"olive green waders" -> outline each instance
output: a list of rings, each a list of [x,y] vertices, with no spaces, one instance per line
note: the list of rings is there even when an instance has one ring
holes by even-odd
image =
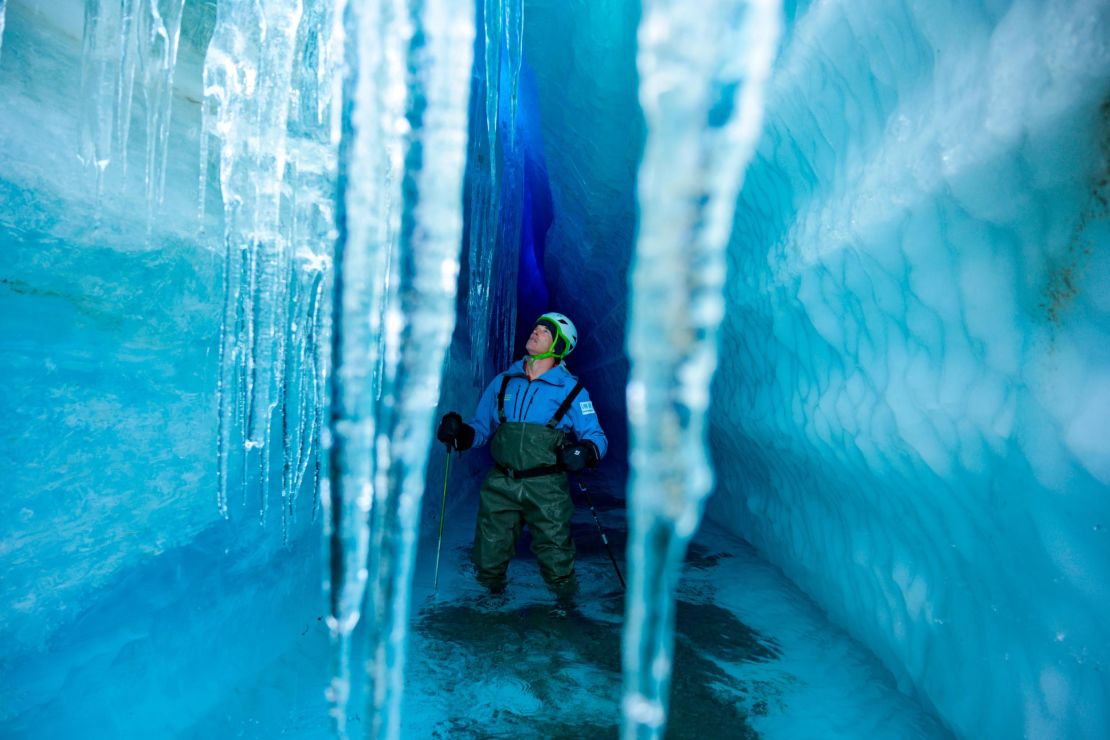
[[[479,583],[496,592],[505,588],[508,564],[514,553],[517,539],[524,523],[528,524],[532,537],[531,549],[536,556],[545,582],[561,598],[571,598],[576,590],[574,564],[575,548],[569,532],[573,506],[567,486],[567,474],[557,468],[556,449],[563,441],[565,433],[541,424],[503,421],[498,428],[491,443],[491,452],[497,464],[487,476],[480,493],[480,504],[472,559],[477,568]]]

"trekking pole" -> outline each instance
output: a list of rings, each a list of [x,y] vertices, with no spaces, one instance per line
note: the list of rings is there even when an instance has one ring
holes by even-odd
[[[437,593],[438,587],[438,578],[440,559],[443,537],[446,497],[451,457],[451,450],[450,446],[446,446],[446,461],[443,490],[441,501],[441,512],[439,522],[439,526],[435,567],[433,594]]]
[[[601,539],[605,546],[623,590],[626,589],[626,585],[610,545],[606,534],[600,522],[598,515],[587,490],[576,476],[575,481],[578,487],[585,499],[598,529]]]

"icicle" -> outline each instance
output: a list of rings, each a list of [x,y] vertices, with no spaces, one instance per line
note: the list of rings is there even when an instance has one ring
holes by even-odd
[[[272,418],[280,399],[278,392],[280,380],[284,377],[286,312],[289,286],[287,279],[289,256],[284,236],[279,229],[281,189],[286,167],[286,139],[295,39],[302,8],[300,0],[269,0],[262,5],[264,33],[257,91],[258,138],[251,142],[260,147],[251,152],[251,167],[259,176],[253,182],[254,218],[250,235],[252,247],[257,251],[254,284],[251,374],[250,414],[246,432],[249,445],[258,448],[262,484],[260,518],[264,522],[268,511],[270,439]]]
[[[5,26],[6,4],[7,0],[0,0],[0,54],[2,54],[2,47],[4,30]]]
[[[717,332],[723,313],[724,257],[735,201],[761,126],[763,84],[769,73],[781,24],[780,0],[715,0],[693,14],[681,0],[646,0],[639,32],[640,97],[649,133],[638,180],[640,223],[632,278],[633,300],[628,341],[632,368],[627,397],[632,433],[630,580],[623,644],[624,676],[623,737],[655,739],[664,735],[673,639],[673,594],[686,545],[700,522],[704,499],[712,487],[712,474],[705,450],[705,420],[711,378],[717,363]]]
[[[133,98],[135,71],[139,61],[139,52],[137,48],[137,34],[132,33],[133,22],[137,14],[143,12],[140,6],[143,0],[121,0],[120,4],[122,13],[119,36],[120,52],[117,89],[116,94],[116,122],[118,146],[118,156],[122,166],[123,178],[126,182],[128,145],[131,125],[131,109]]]
[[[386,737],[398,737],[404,660],[404,634],[427,458],[431,442],[432,414],[439,396],[442,367],[455,322],[454,307],[462,226],[461,201],[467,139],[467,114],[473,31],[468,4],[459,0],[425,0],[414,3],[414,17],[423,34],[424,47],[410,50],[410,67],[417,69],[413,97],[426,100],[421,120],[415,121],[413,149],[421,152],[419,161],[427,165],[406,172],[406,180],[414,186],[416,201],[405,204],[412,220],[402,237],[403,264],[399,288],[401,313],[408,321],[407,331],[394,340],[400,343],[395,393],[400,411],[393,417],[394,454],[390,498],[397,500],[396,528],[385,522],[393,541],[389,566],[380,573],[390,613],[383,626],[384,659],[378,661],[375,686],[385,683],[384,696],[377,708],[376,723]]]
[[[337,643],[332,696],[338,729],[344,733],[345,701],[352,691],[348,666],[361,664],[349,656],[351,632],[362,620],[369,668],[364,696],[371,705],[372,737],[398,737],[409,592],[425,466],[442,365],[453,324],[461,228],[461,195],[467,132],[467,101],[473,33],[471,10],[462,0],[380,0],[352,6],[348,14],[348,67],[353,77],[347,81],[342,170],[343,238],[337,246],[332,334],[333,357],[332,418],[329,430],[331,477],[322,497],[330,529],[332,562],[331,624]]]
[[[499,128],[505,123],[500,114],[504,96],[509,96],[508,139],[511,148],[514,141],[516,94],[522,62],[523,8],[521,0],[482,0],[483,52],[478,61],[478,105],[471,107],[475,114],[484,117],[483,129],[471,139],[470,159],[473,173],[467,207],[469,225],[467,270],[468,274],[467,317],[471,319],[472,355],[474,359],[474,377],[480,381],[489,376],[493,368],[500,369],[511,355],[514,329],[515,282],[508,280],[490,281],[489,276],[497,273],[504,278],[516,274],[516,242],[504,242],[510,235],[502,232],[503,220],[504,164],[513,152],[503,152],[499,143]],[[490,347],[491,326],[499,326],[507,341],[500,347]],[[509,225],[519,218],[518,214],[509,214]],[[520,191],[510,184],[509,190]]]
[[[322,497],[331,548],[330,610],[328,622],[336,645],[330,697],[337,733],[345,738],[346,703],[350,694],[350,637],[361,618],[368,575],[371,506],[373,501],[373,441],[375,433],[375,390],[373,385],[378,352],[375,331],[380,331],[381,317],[375,315],[385,277],[386,258],[391,246],[385,238],[387,201],[400,196],[389,191],[387,176],[391,157],[401,163],[401,145],[396,127],[404,118],[404,99],[396,101],[398,90],[405,92],[403,71],[388,67],[389,59],[400,56],[407,45],[394,7],[386,0],[375,0],[350,5],[345,18],[347,79],[345,83],[343,129],[348,139],[341,147],[344,157],[340,164],[343,236],[336,244],[331,332],[331,419],[327,435],[330,480],[324,482]]]
[[[335,101],[338,97],[338,55],[341,27],[331,0],[307,0],[298,32],[293,83],[296,94],[291,97],[288,127],[288,156],[282,233],[291,253],[286,333],[288,358],[279,396],[295,410],[295,421],[283,436],[283,532],[293,518],[298,492],[317,449],[323,381],[321,374],[325,359],[320,352],[328,348],[320,339],[325,312],[321,300],[331,266],[331,246],[336,239],[335,206],[339,132]],[[289,408],[283,410],[283,419],[288,418]]]
[[[511,2],[504,5],[503,30],[507,67],[509,75],[509,113],[508,128],[510,148],[516,149],[516,131],[517,109],[519,93],[519,81],[523,58],[523,40],[524,36],[523,25],[524,16],[522,2]]]
[[[86,0],[82,64],[82,92],[79,145],[79,158],[97,171],[98,192],[103,189],[105,175],[114,157],[120,164],[120,184],[126,184],[133,101],[137,77],[145,101],[147,129],[146,136],[145,177],[148,209],[148,226],[152,225],[155,204],[162,202],[174,73],[184,0]]]
[[[105,173],[111,161],[114,115],[113,103],[116,99],[117,79],[120,51],[121,3],[117,0],[86,0],[84,22],[80,104],[79,157],[86,166],[95,169],[98,201],[102,193]]]
[[[233,396],[236,364],[235,323],[239,292],[240,276],[237,267],[241,264],[236,251],[229,239],[224,240],[224,299],[220,330],[219,349],[219,366],[217,382],[217,506],[222,517],[228,518],[228,460],[232,438],[235,400]]]
[[[243,285],[250,270],[247,246],[242,240],[244,212],[247,201],[241,182],[246,165],[239,162],[244,145],[239,138],[249,132],[252,120],[248,109],[258,71],[251,62],[255,57],[248,48],[250,38],[260,36],[259,21],[253,14],[253,4],[220,3],[217,8],[216,25],[207,50],[203,72],[201,192],[200,201],[203,208],[206,191],[208,137],[220,140],[219,167],[221,191],[225,207],[224,260],[224,306],[220,334],[220,364],[217,388],[218,425],[217,445],[218,501],[222,515],[227,516],[229,456],[232,452],[235,429],[242,427],[243,389],[242,371],[246,358],[242,343]]]
[[[148,0],[147,12],[141,16],[142,22],[137,38],[144,72],[144,94],[146,102],[146,149],[144,183],[147,205],[148,221],[153,218],[154,207],[164,201],[165,177],[173,96],[173,85],[179,42],[184,0]],[[160,11],[159,4],[166,7],[164,13]]]
[[[296,367],[300,368],[295,384],[297,396],[297,423],[289,439],[286,458],[289,462],[289,477],[286,488],[290,499],[289,504],[291,508],[297,496],[313,456],[319,431],[318,424],[319,418],[318,409],[325,401],[320,394],[321,381],[320,374],[321,361],[319,335],[321,320],[321,297],[324,288],[323,273],[317,273],[307,292],[308,298],[298,300],[298,308],[304,305],[300,335]]]
[[[218,7],[216,24],[205,60],[200,211],[203,219],[209,136],[220,141],[219,163],[221,195],[224,203],[226,288],[229,292],[221,332],[221,362],[219,388],[218,501],[226,507],[228,481],[226,473],[236,428],[243,436],[243,470],[248,472],[254,459],[260,485],[259,518],[265,524],[269,506],[271,432],[275,411],[286,415],[289,327],[298,314],[291,297],[294,286],[289,220],[282,221],[283,187],[289,164],[287,142],[293,87],[295,51],[306,35],[300,25],[303,17],[301,0],[268,0],[260,3],[224,3]],[[149,119],[156,148],[148,150],[148,174],[160,197],[163,172],[157,165],[157,151],[164,151],[168,107],[150,106],[156,117]],[[181,8],[167,24],[152,26],[151,41],[164,45],[162,59],[176,53]],[[315,24],[328,15],[312,1],[306,23]],[[282,434],[283,459],[287,452],[287,433]],[[331,227],[314,235],[327,240]],[[283,475],[283,502],[290,498]]]

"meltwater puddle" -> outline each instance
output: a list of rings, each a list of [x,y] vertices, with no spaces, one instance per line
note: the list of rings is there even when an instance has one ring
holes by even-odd
[[[580,594],[576,610],[557,612],[524,541],[510,567],[508,592],[491,598],[474,583],[469,563],[470,529],[460,526],[445,540],[438,593],[432,596],[430,569],[420,568],[415,586],[407,664],[402,735],[407,738],[614,738],[619,732],[620,642],[625,599],[589,514],[580,510],[574,524]],[[826,620],[821,610],[744,542],[705,527],[690,547],[678,594],[668,738],[945,738],[950,734],[913,699],[897,691],[893,676],[864,648]],[[625,570],[623,509],[600,512],[621,567]]]

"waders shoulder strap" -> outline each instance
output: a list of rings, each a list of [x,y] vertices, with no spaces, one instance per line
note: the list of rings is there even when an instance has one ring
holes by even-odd
[[[582,383],[578,382],[557,410],[552,418],[546,426],[554,430],[569,410],[574,400],[583,388]]]
[[[504,400],[507,387],[512,377],[505,375],[503,378],[497,398],[497,402],[499,422],[503,424],[506,422],[506,417],[504,411]]]

